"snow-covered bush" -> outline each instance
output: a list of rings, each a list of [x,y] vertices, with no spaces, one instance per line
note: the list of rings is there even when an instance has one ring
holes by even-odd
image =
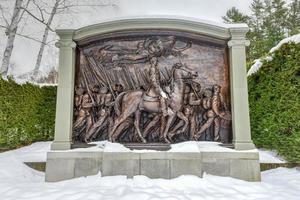
[[[257,146],[271,149],[275,149],[288,160],[292,162],[300,162],[300,43],[297,44],[293,42],[289,43],[281,44],[280,47],[272,52],[272,58],[262,62],[262,67],[255,73],[248,77],[250,110],[251,124],[252,133],[254,141]]]
[[[27,83],[22,85],[16,84],[12,79],[4,80],[0,77],[0,148],[13,148],[36,141],[52,140],[54,132],[55,111],[56,91],[56,86],[48,86],[42,87]]]
[[[279,50],[282,45],[285,44],[292,43],[296,43],[296,44],[300,43],[300,34],[297,34],[286,38],[282,40],[274,47],[270,50],[267,56],[254,60],[254,63],[250,68],[247,73],[247,76],[250,76],[255,73],[262,67],[263,63],[265,63],[273,60],[273,53],[278,50]]]

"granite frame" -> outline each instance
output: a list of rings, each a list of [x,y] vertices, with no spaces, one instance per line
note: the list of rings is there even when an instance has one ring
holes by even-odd
[[[138,18],[114,20],[84,27],[79,29],[60,29],[56,30],[60,40],[55,44],[59,49],[59,63],[57,97],[54,141],[51,146],[51,150],[66,150],[71,149],[72,128],[73,118],[74,86],[75,76],[75,56],[76,42],[82,41],[104,34],[133,30],[162,29],[180,31],[193,33],[227,41],[229,52],[230,74],[230,84],[231,102],[233,145],[236,150],[245,150],[256,149],[251,139],[249,112],[248,93],[246,71],[246,60],[245,47],[251,43],[244,37],[250,28],[245,24],[221,25],[204,21],[198,19],[174,18],[158,18]]]

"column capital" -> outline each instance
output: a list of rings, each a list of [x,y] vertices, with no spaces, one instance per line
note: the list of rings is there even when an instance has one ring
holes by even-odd
[[[58,48],[64,48],[62,47],[70,48],[74,49],[76,47],[76,43],[72,40],[59,40],[59,41],[55,43],[55,46]]]
[[[243,26],[245,27],[230,27],[229,30],[232,41],[233,40],[237,39],[238,40],[242,40],[246,38],[246,35],[249,30],[249,27],[247,26]]]
[[[229,41],[228,42],[228,46],[230,47],[239,46],[237,47],[245,46],[243,47],[248,46],[250,45],[250,41],[246,39],[246,35],[249,30],[249,28],[245,23],[245,26],[234,27],[230,27],[229,30],[231,37]]]
[[[59,37],[58,43],[57,41],[55,44],[55,46],[59,48],[64,48],[62,47],[70,48],[74,48],[76,47],[76,43],[73,41],[74,29],[57,29],[56,32]]]
[[[250,41],[245,39],[241,40],[233,39],[229,41],[228,40],[228,45],[229,47],[238,46],[249,46],[250,45]]]
[[[61,38],[59,39],[73,39],[74,31],[76,30],[72,29],[57,29],[55,30],[56,34]]]

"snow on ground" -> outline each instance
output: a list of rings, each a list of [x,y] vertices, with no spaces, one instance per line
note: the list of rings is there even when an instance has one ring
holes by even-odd
[[[161,179],[151,179],[145,176],[135,176],[132,180],[124,176],[101,177],[101,174],[54,183],[44,183],[44,173],[33,170],[22,163],[24,161],[42,161],[46,159],[46,153],[50,148],[50,142],[38,142],[26,147],[11,151],[0,153],[0,200],[75,200],[79,199],[92,200],[98,200],[102,199],[117,200],[155,200],[164,199],[173,200],[187,199],[191,200],[196,199],[228,199],[232,200],[236,199],[255,200],[261,199],[284,200],[299,200],[300,194],[300,170],[296,168],[291,169],[283,168],[279,168],[262,172],[262,182],[248,182],[228,177],[222,177],[204,174],[203,178],[189,175],[185,175],[171,180]],[[111,148],[115,147],[121,149],[121,144],[113,144],[105,141],[98,143],[98,147],[91,148],[105,149],[107,145]],[[175,144],[171,150],[194,150],[184,147],[195,143],[187,142],[185,143]],[[216,144],[204,142],[201,146],[215,149]],[[259,151],[260,153],[265,151]]]
[[[259,155],[260,163],[286,163],[285,159],[278,155],[276,151],[272,151],[263,149],[259,149]]]
[[[272,56],[272,54],[276,51],[284,44],[293,42],[296,43],[300,43],[300,34],[297,34],[290,37],[288,37],[282,40],[274,47],[269,51],[269,53],[271,56],[267,56],[263,58],[257,59],[254,62],[254,63],[248,71],[247,74],[247,76],[250,76],[255,73],[262,67],[263,63],[263,62],[267,62],[272,61],[273,57]]]
[[[11,151],[5,152],[0,155],[0,157],[7,154],[15,159],[19,162],[46,162],[46,154],[50,149],[51,142],[36,142],[31,145]],[[204,151],[231,152],[236,150],[219,146],[220,143],[216,142],[202,142],[188,141],[183,143],[172,144],[169,152],[195,152]],[[152,152],[156,150],[131,150],[127,148],[123,145],[119,143],[112,143],[108,141],[99,141],[90,143],[96,145],[89,148],[80,148],[69,150],[70,151],[93,151],[116,152],[135,152],[139,153],[148,152]],[[259,149],[260,163],[283,163],[287,162],[283,158],[278,155],[276,151],[274,151],[263,149]],[[255,151],[254,149],[250,151]]]

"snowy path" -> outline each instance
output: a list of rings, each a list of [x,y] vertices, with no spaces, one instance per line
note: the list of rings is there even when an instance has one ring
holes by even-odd
[[[172,200],[183,199],[240,199],[268,199],[277,200],[281,199],[288,200],[300,200],[300,170],[295,168],[293,169],[280,168],[263,172],[262,175],[262,182],[248,182],[226,177],[221,177],[205,174],[203,178],[199,178],[195,176],[182,176],[171,180],[157,179],[150,179],[144,176],[136,176],[132,179],[128,179],[124,176],[102,177],[100,175],[81,178],[55,183],[44,183],[44,173],[38,172],[29,168],[22,163],[23,160],[39,161],[45,157],[45,153],[49,148],[50,143],[42,142],[16,150],[3,153],[0,153],[0,200],[78,200],[76,199],[93,200],[108,199],[137,200],[149,199],[153,200],[164,199]]]

